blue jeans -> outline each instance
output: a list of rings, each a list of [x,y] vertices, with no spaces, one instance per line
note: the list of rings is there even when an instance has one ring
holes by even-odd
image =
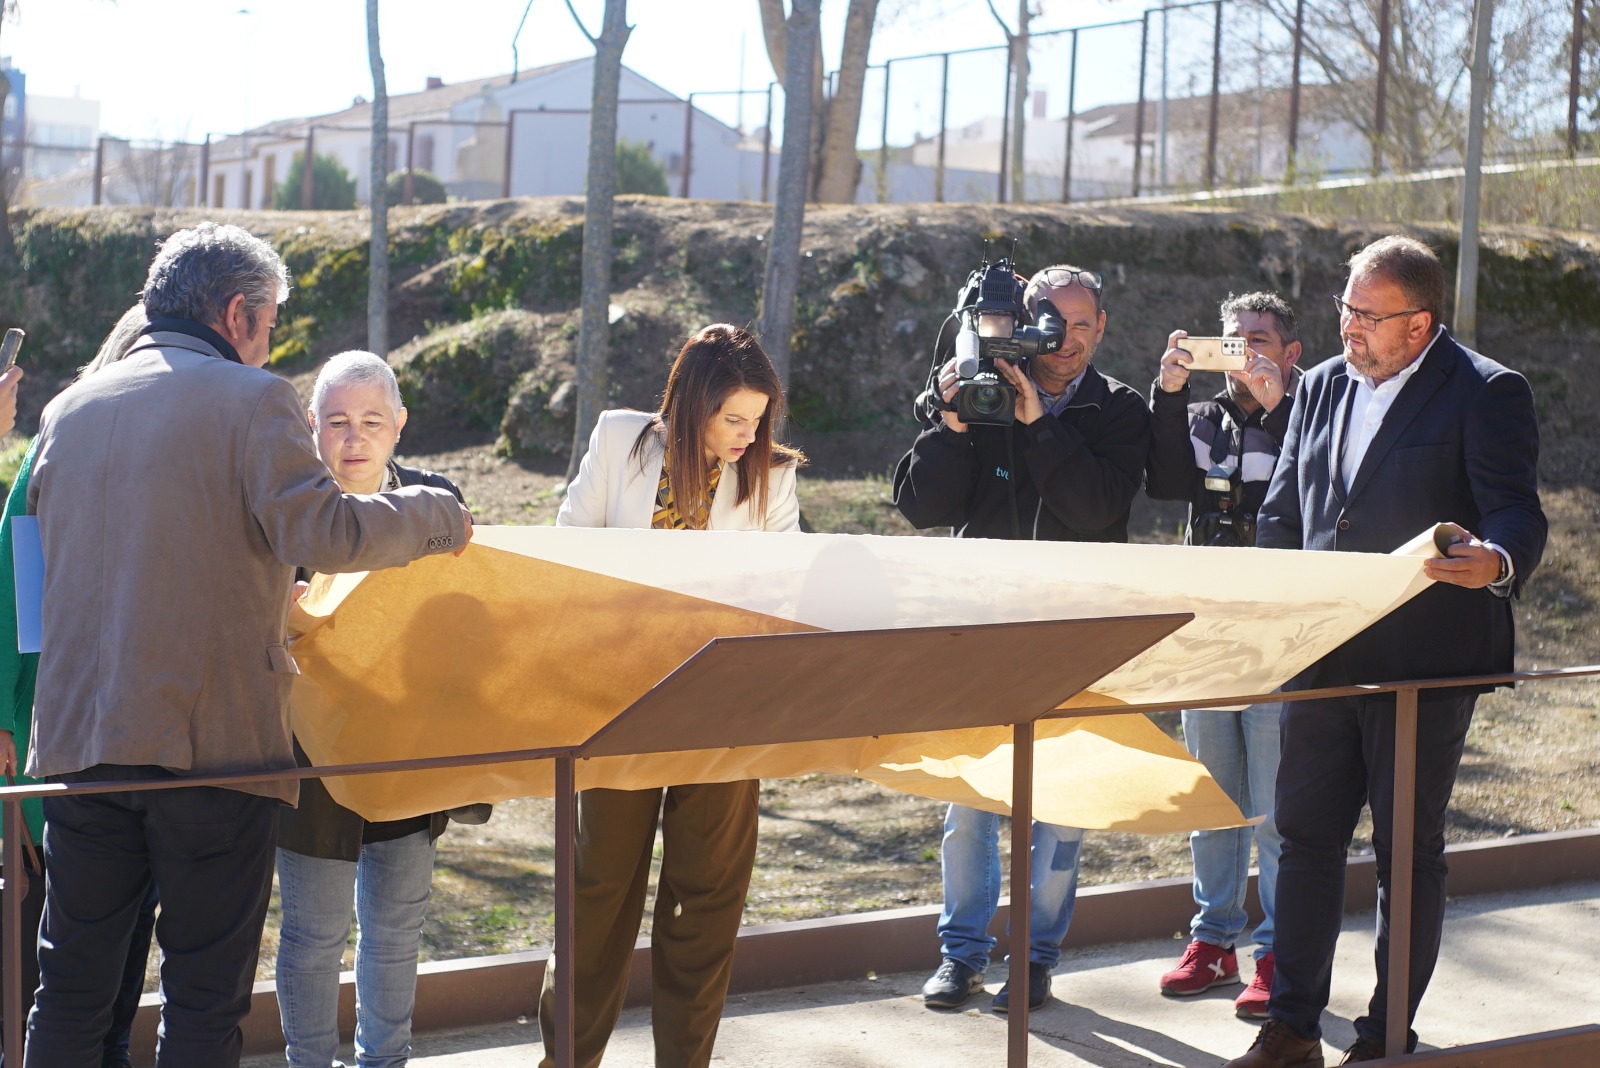
[[[1190,841],[1194,867],[1194,897],[1199,910],[1191,922],[1191,938],[1221,947],[1233,947],[1249,923],[1245,905],[1252,836],[1259,854],[1258,895],[1263,912],[1262,922],[1254,929],[1255,959],[1272,952],[1278,867],[1282,845],[1273,810],[1280,755],[1279,730],[1281,702],[1248,707],[1242,713],[1217,709],[1183,710],[1182,722],[1186,748],[1203,764],[1246,817],[1267,816],[1259,826],[1193,831]]]
[[[999,815],[952,804],[946,814],[942,847],[944,906],[938,927],[944,957],[955,959],[982,973],[997,940],[987,932],[997,910],[1001,886]],[[1030,962],[1053,968],[1061,958],[1060,948],[1071,920],[1076,896],[1082,830],[1034,821],[1031,838]]]
[[[357,1016],[355,1039],[356,1063],[364,1068],[399,1068],[408,1062],[421,931],[430,892],[435,848],[427,830],[389,841],[363,844],[358,862],[310,857],[281,848],[276,852],[283,913],[276,980],[287,1062],[294,1068],[331,1068],[339,1043],[337,1013],[341,956],[350,930],[353,897],[359,932],[355,957]]]

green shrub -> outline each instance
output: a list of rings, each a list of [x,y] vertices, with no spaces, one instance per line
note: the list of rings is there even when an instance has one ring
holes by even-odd
[[[448,196],[444,183],[433,172],[415,168],[411,173],[412,183],[412,204],[442,204],[447,202]],[[389,205],[405,204],[405,189],[406,171],[398,170],[388,176],[385,183],[386,201]]]
[[[338,160],[332,156],[319,154],[313,159],[313,190],[312,209],[317,210],[350,210],[356,206],[355,183]],[[277,210],[299,210],[303,204],[304,152],[296,154],[287,176],[274,190],[273,207]]]
[[[635,194],[667,196],[669,192],[664,169],[655,159],[645,144],[620,139],[616,148],[616,175],[615,192],[620,195]]]

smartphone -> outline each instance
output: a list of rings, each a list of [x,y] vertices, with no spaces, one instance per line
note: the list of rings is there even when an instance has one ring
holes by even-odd
[[[7,330],[3,342],[0,342],[0,375],[8,372],[15,364],[23,341],[26,335],[22,329],[13,327]]]
[[[1247,360],[1246,339],[1236,337],[1189,337],[1179,341],[1176,347],[1188,351],[1193,357],[1189,370],[1223,371],[1244,370]]]

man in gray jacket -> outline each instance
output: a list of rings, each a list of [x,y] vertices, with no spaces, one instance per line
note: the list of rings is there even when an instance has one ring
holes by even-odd
[[[38,517],[47,567],[30,775],[63,783],[149,781],[295,767],[286,724],[286,696],[296,667],[284,643],[294,564],[329,573],[376,569],[466,547],[471,519],[449,492],[420,486],[372,496],[344,495],[318,457],[293,386],[265,370],[269,334],[288,289],[285,268],[269,245],[237,227],[206,223],[170,236],[153,261],[142,296],[151,324],[123,361],[65,390],[44,412],[27,500]],[[120,792],[50,798],[45,803],[48,882],[40,939],[41,988],[30,1020],[26,1064],[35,1068],[96,1067],[129,933],[152,880],[162,901],[155,934],[162,948],[163,1026],[157,1064],[163,1068],[236,1065],[270,888],[279,805],[298,796],[294,781]]]

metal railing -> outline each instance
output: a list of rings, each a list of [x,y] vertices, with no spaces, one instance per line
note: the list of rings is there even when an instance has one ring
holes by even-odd
[[[23,799],[199,787],[236,787],[244,784],[476,766],[550,759],[556,763],[555,892],[555,945],[558,956],[574,944],[573,857],[576,828],[574,754],[580,747],[568,746],[179,778],[150,781],[38,784],[0,788],[0,827],[4,872],[16,872],[23,866],[22,803]],[[1485,676],[1415,680],[1182,701],[1092,705],[1059,709],[1037,718],[1051,719],[1161,712],[1192,708],[1222,708],[1270,702],[1280,703],[1393,693],[1397,696],[1391,856],[1405,856],[1413,852],[1418,697],[1422,690],[1494,687],[1519,682],[1543,682],[1600,676],[1600,664]],[[1412,872],[1410,863],[1391,865],[1388,983],[1387,1047],[1394,1050],[1407,1048]],[[15,879],[7,878],[0,892],[0,963],[3,967],[4,996],[0,1016],[5,1022],[3,1052],[7,1063],[20,1064],[26,1027],[21,1018],[21,899]],[[1029,943],[1030,850],[1012,848],[1010,954],[1025,970]],[[1015,789],[1017,783],[1031,783],[1034,720],[1015,726],[1012,828],[1031,824],[1032,789]],[[1027,1065],[1028,999],[1017,998],[1008,1019],[1008,1066]],[[570,1035],[574,1008],[566,981],[557,987],[557,1011]],[[556,1051],[557,1066],[571,1066],[571,1045]],[[1027,989],[1025,971],[1017,989]]]

